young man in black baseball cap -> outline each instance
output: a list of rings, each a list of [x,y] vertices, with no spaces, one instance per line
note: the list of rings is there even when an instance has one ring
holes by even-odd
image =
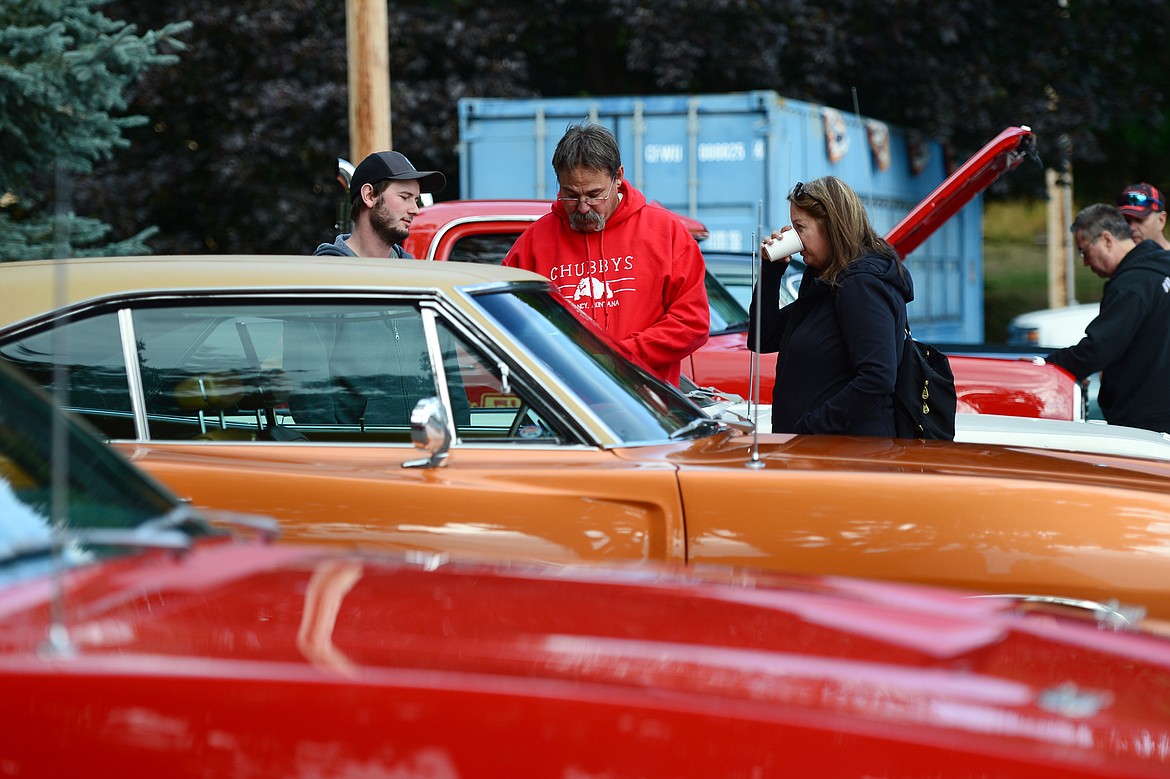
[[[376,257],[409,257],[400,244],[408,235],[411,222],[419,210],[419,194],[439,192],[445,185],[445,176],[439,171],[418,171],[403,154],[395,151],[381,151],[367,156],[354,171],[350,181],[353,233],[338,235],[333,243],[321,243],[313,255]]]
[[[307,391],[289,396],[289,407],[298,424],[345,425],[409,425],[412,406],[419,399],[420,387],[434,387],[434,378],[430,373],[427,337],[418,310],[407,305],[394,305],[383,317],[365,316],[353,318],[326,316],[285,322],[283,370],[298,377]],[[412,258],[399,244],[407,237],[413,217],[419,212],[419,194],[438,192],[446,185],[442,172],[418,170],[400,152],[384,151],[369,155],[357,166],[350,179],[353,231],[317,247],[313,255],[379,258]],[[471,411],[456,370],[447,378],[455,423],[465,424]],[[448,366],[455,365],[454,347],[440,336]]]
[[[1154,241],[1162,250],[1170,250],[1170,243],[1164,234],[1167,221],[1166,202],[1161,192],[1150,184],[1143,182],[1128,186],[1116,197],[1116,205],[1131,227],[1133,237],[1136,241],[1149,240]]]

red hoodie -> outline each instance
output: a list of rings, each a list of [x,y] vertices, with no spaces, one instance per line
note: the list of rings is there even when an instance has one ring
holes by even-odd
[[[530,270],[548,277],[582,315],[595,321],[633,359],[667,382],[678,385],[682,361],[707,341],[709,332],[709,311],[705,283],[705,264],[697,243],[678,217],[660,205],[647,203],[643,194],[623,179],[619,189],[621,202],[607,221],[604,231],[581,233],[570,228],[568,214],[560,203],[554,203],[550,212],[526,229],[506,256],[504,265]]]

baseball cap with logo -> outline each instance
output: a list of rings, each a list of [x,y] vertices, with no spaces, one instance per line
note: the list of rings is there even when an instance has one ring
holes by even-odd
[[[1151,185],[1143,182],[1126,187],[1117,197],[1115,202],[1121,214],[1143,218],[1154,212],[1162,212],[1166,210],[1165,201],[1160,191]]]
[[[375,184],[386,179],[399,180],[417,179],[419,183],[420,193],[433,193],[442,190],[445,185],[445,176],[439,171],[418,171],[403,154],[395,151],[383,151],[370,154],[355,168],[350,181],[350,200],[357,199],[364,184]]]

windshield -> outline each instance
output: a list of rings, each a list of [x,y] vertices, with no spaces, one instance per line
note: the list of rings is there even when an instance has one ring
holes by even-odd
[[[660,441],[705,415],[677,390],[634,366],[587,326],[573,310],[542,288],[527,289],[512,288],[506,291],[480,293],[474,299],[492,318],[563,382],[566,388],[594,413],[626,443]]]
[[[41,393],[0,365],[0,578],[12,578],[14,565],[37,561],[47,565],[53,514],[59,515],[63,528],[70,531],[132,529],[172,512],[179,505],[119,458],[98,439],[59,414]],[[65,558],[75,563],[115,550],[68,543]],[[61,497],[59,505],[53,506],[54,486]],[[58,467],[60,484],[54,485],[53,472]],[[53,456],[54,438],[58,454],[56,463]]]
[[[714,335],[729,332],[742,332],[746,331],[749,319],[747,311],[734,296],[709,270],[706,275],[706,290],[708,295],[710,315],[710,333]]]

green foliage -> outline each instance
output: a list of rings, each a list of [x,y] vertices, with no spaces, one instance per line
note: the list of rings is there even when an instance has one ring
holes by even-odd
[[[985,339],[986,343],[1002,343],[1006,341],[1009,321],[1021,313],[1048,308],[1047,207],[1046,202],[1036,199],[987,202],[984,212],[984,317]],[[1077,259],[1073,284],[1077,302],[1093,302],[1101,299],[1103,282]]]
[[[157,224],[162,230],[152,244],[159,253],[310,253],[322,240],[332,241],[341,188],[336,179],[337,158],[349,156],[345,3],[314,0],[251,0],[246,9],[212,0],[172,0],[164,4],[120,0],[108,6],[111,12],[153,28],[178,17],[193,21],[192,46],[181,67],[148,73],[135,93],[132,109],[155,118],[154,124],[127,132],[134,149],[98,169],[94,178],[80,184],[108,221],[127,233],[142,224]],[[390,55],[394,147],[406,153],[417,167],[444,169],[449,184],[443,198],[458,194],[456,100],[463,95],[532,95],[529,73],[509,52],[518,46],[526,11],[515,4],[396,2],[389,5]]]
[[[121,114],[127,107],[126,89],[149,68],[173,64],[178,60],[171,51],[184,48],[176,36],[191,25],[177,22],[137,36],[132,25],[110,19],[97,10],[105,0],[9,0],[0,6],[0,147],[4,150],[0,160],[0,225],[3,229],[0,257],[11,259],[44,256],[55,243],[87,253],[106,252],[98,243],[110,230],[96,220],[70,216],[57,223],[45,214],[54,189],[49,185],[58,168],[77,174],[89,172],[96,160],[109,159],[115,149],[128,147],[124,132],[147,121],[143,116]],[[116,246],[142,250],[145,233],[139,232],[135,237]]]
[[[157,232],[157,228],[149,228],[128,239],[111,243],[105,242],[111,227],[93,219],[69,214],[51,219],[45,218],[16,221],[0,212],[0,260],[29,260],[73,256],[110,256],[141,255],[151,253],[145,241]]]

